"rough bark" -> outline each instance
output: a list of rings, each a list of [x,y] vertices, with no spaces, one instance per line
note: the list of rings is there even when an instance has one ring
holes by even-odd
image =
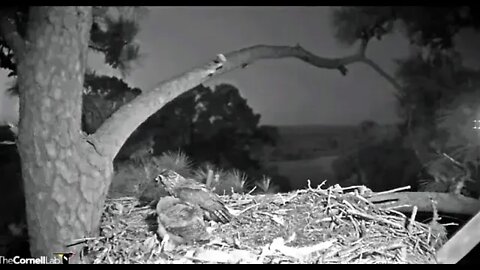
[[[91,233],[95,234],[109,183],[113,170],[111,160],[101,157],[85,139],[81,132],[82,90],[91,22],[91,7],[32,7],[29,20],[30,27],[27,32],[25,58],[19,62],[20,115],[18,147],[21,158],[23,180],[25,189],[27,220],[32,256],[53,256],[53,252],[75,251],[75,248],[67,248],[66,245]]]

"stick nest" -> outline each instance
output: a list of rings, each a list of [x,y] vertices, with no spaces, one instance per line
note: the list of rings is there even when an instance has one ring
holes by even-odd
[[[367,189],[360,189],[356,187],[342,188],[338,185],[327,189],[310,188],[289,193],[260,195],[236,194],[221,197],[236,218],[227,224],[208,223],[212,239],[207,243],[179,246],[169,251],[162,248],[161,240],[157,234],[157,222],[155,210],[147,206],[139,207],[137,198],[129,197],[107,200],[103,214],[98,237],[85,239],[82,261],[90,263],[280,263],[435,263],[435,250],[447,240],[444,227],[439,224],[425,224],[415,221],[415,210],[412,216],[407,216],[393,209],[383,209],[369,202],[368,198],[376,195]]]

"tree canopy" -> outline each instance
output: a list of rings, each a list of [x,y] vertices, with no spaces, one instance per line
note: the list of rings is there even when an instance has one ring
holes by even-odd
[[[140,56],[139,45],[135,39],[139,29],[138,22],[136,19],[137,13],[145,13],[147,9],[138,7],[105,7],[97,6],[93,8],[93,21],[90,33],[90,37],[89,48],[93,51],[101,53],[105,55],[105,63],[124,72],[128,72],[133,62]],[[17,72],[16,63],[14,59],[15,53],[8,43],[6,38],[13,32],[17,33],[24,39],[28,23],[30,6],[7,6],[0,9],[0,15],[2,18],[0,36],[0,68],[9,70],[8,77],[16,76]]]
[[[454,36],[463,29],[470,28],[479,29],[480,25],[480,8],[472,6],[445,6],[441,7],[421,6],[363,6],[361,7],[343,7],[336,9],[333,13],[332,21],[333,25],[336,29],[335,36],[338,40],[348,45],[351,45],[360,39],[377,37],[376,38],[380,39],[385,35],[390,34],[398,30],[402,31],[411,43],[425,47],[430,47],[440,49],[446,49],[454,47]]]
[[[200,85],[180,95],[146,120],[127,141],[118,157],[120,159],[128,157],[131,151],[138,149],[137,145],[150,137],[154,142],[154,153],[159,154],[163,152],[181,150],[191,157],[199,164],[206,161],[226,169],[257,170],[261,167],[259,163],[262,157],[264,145],[274,145],[279,136],[275,127],[259,126],[260,115],[256,114],[248,104],[246,99],[241,96],[237,88],[228,84],[221,84],[211,88]]]
[[[369,40],[373,38],[381,39],[386,35],[399,32],[409,39],[411,47],[416,48],[408,58],[397,60],[398,67],[395,75],[389,75],[372,62],[367,62],[395,86],[398,110],[403,122],[401,126],[406,139],[414,149],[423,166],[447,154],[465,166],[478,166],[478,151],[479,143],[478,136],[473,128],[473,121],[479,116],[478,100],[479,72],[464,66],[454,40],[461,30],[468,29],[479,30],[480,24],[479,9],[471,6],[427,7],[403,7],[387,6],[385,7],[340,7],[333,12],[332,21],[336,30],[335,35],[340,42],[350,46],[360,40],[366,49]]]

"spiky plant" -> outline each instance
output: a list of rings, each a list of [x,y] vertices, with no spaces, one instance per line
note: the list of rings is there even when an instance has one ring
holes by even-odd
[[[271,178],[267,176],[263,175],[262,179],[261,180],[256,182],[255,184],[260,191],[266,194],[270,194],[278,192],[278,187],[271,182]]]
[[[226,194],[230,195],[236,193],[244,193],[246,184],[248,177],[245,173],[235,169],[230,171],[217,173],[216,176],[218,179],[214,181],[213,186],[213,190],[218,194],[222,195]]]
[[[222,173],[221,169],[216,168],[212,163],[208,162],[204,162],[198,167],[194,170],[193,174],[195,179],[200,182],[206,184],[208,188],[214,189],[212,188],[216,185],[215,184],[216,175],[220,175]]]
[[[154,177],[163,169],[167,169],[172,170],[176,172],[185,177],[193,177],[192,172],[192,168],[193,164],[191,160],[184,152],[180,151],[173,152],[169,151],[164,153],[159,157],[152,157],[151,162],[150,173]]]

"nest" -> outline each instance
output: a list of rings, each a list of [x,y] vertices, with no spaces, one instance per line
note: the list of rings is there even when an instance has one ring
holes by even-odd
[[[288,193],[259,195],[237,194],[222,197],[237,218],[227,224],[209,223],[211,239],[208,243],[197,243],[177,247],[169,251],[163,249],[160,238],[156,235],[157,225],[155,210],[147,206],[139,208],[137,198],[129,197],[107,200],[102,218],[99,237],[88,239],[84,251],[83,261],[91,263],[282,263],[435,263],[435,252],[447,239],[443,225],[436,226],[415,221],[415,211],[408,217],[393,209],[383,209],[367,200],[373,193],[367,189],[355,187],[342,188],[338,185],[327,189],[310,187],[306,189]]]

